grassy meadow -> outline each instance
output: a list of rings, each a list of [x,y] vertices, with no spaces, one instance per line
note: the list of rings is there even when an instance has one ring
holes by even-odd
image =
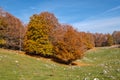
[[[95,48],[86,52],[84,58],[76,61],[80,65],[75,66],[59,64],[50,60],[50,59],[41,58],[37,58],[26,55],[21,53],[22,52],[14,51],[10,50],[0,49],[0,80],[120,80],[120,48],[109,48],[104,47],[100,48]]]

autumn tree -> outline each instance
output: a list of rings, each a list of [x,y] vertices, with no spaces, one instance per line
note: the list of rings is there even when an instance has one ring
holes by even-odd
[[[83,55],[84,51],[83,44],[79,35],[76,30],[74,30],[72,26],[68,25],[63,25],[60,27],[59,28],[56,32],[56,34],[57,34],[55,38],[54,42],[53,46],[54,44],[54,49],[53,47],[54,51],[54,55],[56,59],[57,57],[57,61],[62,62],[68,64],[77,59],[80,59]]]
[[[25,37],[24,45],[24,49],[27,53],[34,54],[39,54],[43,56],[50,56],[54,53],[51,52],[54,50],[52,50],[53,48],[52,43],[49,41],[53,39],[52,38],[50,35],[55,27],[56,27],[58,22],[57,21],[56,17],[52,14],[47,12],[43,12],[43,13],[36,15],[38,14],[33,15],[30,19],[30,21],[28,25],[27,30]]]
[[[4,46],[6,42],[4,38],[5,38],[5,35],[4,35],[6,31],[6,24],[3,18],[0,16],[0,47],[3,47]]]
[[[0,36],[2,39],[3,44],[4,42],[4,47],[6,48],[15,49],[19,49],[20,47],[20,42],[22,45],[22,42],[24,34],[24,29],[23,25],[20,20],[9,13],[5,11],[2,9],[0,9],[0,34],[1,32]]]
[[[3,15],[4,17],[3,13],[4,15],[4,11],[0,8],[0,47],[3,47],[4,46],[6,42],[4,38],[5,38],[6,29],[7,25],[4,18]]]
[[[120,44],[120,31],[114,31],[112,34],[114,42],[114,44]]]
[[[107,36],[101,33],[98,33],[94,34],[94,36],[95,46],[98,47],[106,46],[107,45],[106,41],[107,43]]]
[[[107,46],[109,46],[113,45],[113,38],[111,34],[107,34],[106,37],[107,35]]]
[[[94,37],[95,45],[96,47],[109,46],[113,45],[113,39],[112,35],[108,33],[109,34],[96,33],[95,35],[94,33]]]
[[[91,33],[79,32],[79,36],[81,37],[82,41],[84,44],[86,50],[91,49],[94,47],[95,47],[94,38],[93,34]]]

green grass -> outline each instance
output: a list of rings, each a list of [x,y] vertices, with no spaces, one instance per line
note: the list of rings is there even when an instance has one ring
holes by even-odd
[[[70,66],[59,64],[49,60],[50,59],[36,58],[32,57],[22,54],[18,54],[17,52],[13,51],[6,50],[4,49],[0,49],[0,80],[95,80],[95,78],[98,78],[100,80],[120,80],[120,48],[96,48],[92,50],[86,52],[86,54],[84,58],[80,60],[78,60],[78,62],[83,63],[88,63],[91,65],[87,66]]]

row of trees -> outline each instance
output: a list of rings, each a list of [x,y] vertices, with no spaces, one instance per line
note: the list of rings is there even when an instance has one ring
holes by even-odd
[[[100,33],[102,34],[97,33],[96,34],[92,34],[94,35],[95,45],[96,47],[109,46],[113,45],[114,41],[113,43],[113,39],[112,35],[108,34],[104,34]]]
[[[103,34],[98,33],[94,34],[90,33],[80,32],[76,30],[70,25],[66,25],[60,24],[54,14],[47,12],[43,12],[40,14],[34,14],[31,18],[30,16],[30,21],[26,27],[25,27],[19,19],[6,12],[1,9],[0,10],[0,47],[2,47],[12,49],[21,49],[25,51],[25,52],[29,54],[33,54],[40,55],[46,57],[53,57],[53,59],[63,63],[71,63],[72,61],[83,57],[85,51],[94,47],[103,46],[110,46],[114,44],[120,44],[120,31],[114,31],[112,35],[110,34]]]

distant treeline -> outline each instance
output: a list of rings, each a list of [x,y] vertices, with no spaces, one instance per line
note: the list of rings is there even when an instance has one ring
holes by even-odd
[[[94,34],[92,33],[80,32],[73,28],[73,26],[66,24],[60,24],[54,14],[47,12],[43,12],[39,14],[35,14],[29,18],[31,19],[27,25],[23,25],[23,23],[17,18],[2,9],[0,9],[0,47],[3,48],[13,49],[18,50],[22,50],[26,52],[28,54],[38,55],[46,57],[52,57],[53,59],[58,61],[64,63],[68,64],[77,59],[79,59],[83,57],[85,51],[94,47],[110,46],[114,44],[120,44],[120,31],[115,31],[111,34],[107,33],[109,34],[96,33]]]

